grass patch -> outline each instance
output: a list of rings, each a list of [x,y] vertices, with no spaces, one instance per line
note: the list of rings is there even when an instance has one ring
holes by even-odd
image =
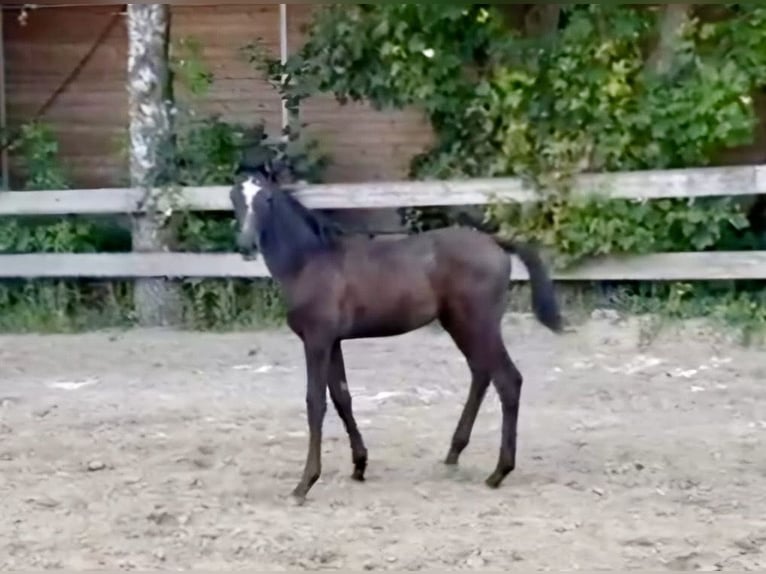
[[[750,345],[766,343],[766,289],[753,282],[615,284],[603,283],[560,283],[556,289],[567,321],[574,326],[585,323],[597,309],[611,309],[624,316],[638,316],[644,319],[642,339],[651,341],[665,328],[689,319],[704,319],[711,327],[733,333],[740,344]],[[13,281],[0,284],[0,333],[77,333],[108,328],[127,329],[136,325],[133,303],[133,283],[128,281],[41,280],[37,281]],[[285,326],[286,310],[283,298],[277,286],[270,279],[250,280],[182,280],[182,301],[183,309],[181,329],[220,332],[256,330]],[[512,284],[508,311],[531,313],[529,284]]]

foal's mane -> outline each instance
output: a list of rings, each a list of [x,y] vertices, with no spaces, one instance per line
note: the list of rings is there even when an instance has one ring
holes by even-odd
[[[296,229],[296,222],[299,221],[310,230],[318,243],[313,247],[331,248],[336,246],[339,239],[349,233],[341,224],[325,214],[309,209],[293,195],[299,190],[296,186],[284,185],[279,181],[279,176],[285,169],[280,163],[272,162],[256,167],[244,165],[240,165],[239,172],[252,176],[258,176],[259,180],[265,183],[270,194],[272,207],[270,214],[276,227],[286,231],[288,241],[292,238],[289,230]]]
[[[347,235],[348,231],[336,221],[328,216],[320,212],[309,209],[294,196],[297,188],[283,187],[276,185],[273,191],[273,199],[275,206],[283,205],[308,224],[322,246],[327,247],[334,247],[340,238]],[[284,212],[277,207],[273,212],[280,215]]]

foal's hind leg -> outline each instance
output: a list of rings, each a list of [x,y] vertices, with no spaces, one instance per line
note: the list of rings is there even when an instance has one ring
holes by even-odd
[[[486,358],[487,347],[481,336],[487,331],[477,322],[470,323],[455,313],[442,317],[441,322],[465,357],[471,371],[472,379],[467,399],[460,418],[453,435],[449,452],[445,460],[446,465],[457,465],[459,457],[469,443],[473,427],[491,379],[489,364]]]
[[[495,365],[492,373],[493,381],[499,396],[502,408],[502,439],[498,461],[496,469],[485,481],[487,485],[493,488],[499,487],[504,478],[515,468],[516,459],[517,429],[520,398],[523,378],[521,374],[513,363],[504,346],[501,337],[495,346]]]
[[[329,389],[332,400],[337,412],[343,423],[349,436],[354,468],[352,479],[359,481],[364,481],[364,474],[366,469],[368,453],[352,412],[352,400],[348,387],[340,340],[334,344],[331,354],[331,363],[329,381]]]
[[[483,400],[490,382],[490,376],[488,372],[477,364],[476,366],[471,366],[472,378],[468,396],[458,423],[453,435],[449,452],[445,460],[445,464],[450,465],[457,465],[459,456],[469,443],[473,427]]]

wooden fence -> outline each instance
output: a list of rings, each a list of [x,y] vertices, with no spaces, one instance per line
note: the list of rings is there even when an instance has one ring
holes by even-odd
[[[0,255],[0,278],[137,278],[160,277],[176,278],[267,277],[268,273],[261,261],[246,262],[237,254],[166,253],[42,254]],[[416,206],[479,205],[498,200],[535,201],[536,193],[514,178],[449,181],[314,185],[300,190],[298,196],[308,207],[330,209],[358,208],[377,209]],[[593,259],[568,271],[554,274],[558,280],[686,280],[766,279],[766,251],[758,252],[712,252],[670,253]],[[719,196],[752,196],[766,193],[766,170],[765,166],[753,166],[653,171],[590,175],[579,177],[575,192],[604,194],[614,198],[650,199]],[[92,189],[31,192],[0,192],[0,216],[62,215],[69,214],[139,214],[142,191],[134,189]],[[194,211],[230,211],[229,186],[181,189],[180,198],[185,208]],[[514,264],[510,280],[527,280],[523,265]]]

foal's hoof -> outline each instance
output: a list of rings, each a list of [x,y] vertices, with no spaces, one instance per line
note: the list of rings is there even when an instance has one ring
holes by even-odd
[[[444,464],[447,466],[453,467],[458,465],[459,457],[459,455],[455,453],[450,452],[447,456],[444,461]]]
[[[495,470],[485,481],[486,486],[493,489],[497,489],[501,484],[506,477],[512,472],[513,468],[506,470]]]
[[[294,489],[291,493],[288,498],[288,504],[295,507],[299,507],[305,505],[306,501],[307,493],[299,486]]]
[[[355,481],[360,482],[365,482],[365,474],[368,462],[367,454],[366,450],[359,454],[354,455],[352,460],[354,468],[351,478]]]
[[[355,481],[358,482],[365,482],[365,478],[364,473],[365,473],[365,469],[360,469],[358,468],[353,471],[351,478]]]
[[[495,489],[499,488],[499,487],[502,482],[504,478],[503,476],[499,476],[495,473],[491,474],[485,481],[485,485],[490,488]]]
[[[303,507],[306,503],[306,496],[294,493],[291,493],[287,498],[287,502],[289,506],[294,507]]]

